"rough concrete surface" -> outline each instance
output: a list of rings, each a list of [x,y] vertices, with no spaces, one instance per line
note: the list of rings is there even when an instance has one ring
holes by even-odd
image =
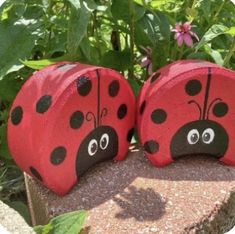
[[[63,197],[58,196],[41,185],[29,176],[26,176],[27,191],[29,200],[31,213],[34,224],[42,224],[47,223],[50,218],[57,215],[74,210],[83,209],[88,210],[88,216],[85,226],[87,231],[91,234],[107,234],[122,234],[126,233],[130,234],[153,233],[214,233],[224,233],[233,227],[235,223],[235,168],[223,165],[214,158],[200,156],[189,157],[183,158],[168,166],[163,168],[156,168],[144,157],[142,152],[131,152],[126,161],[118,162],[111,161],[100,164],[88,171],[80,180],[79,184],[67,195]]]
[[[13,209],[7,206],[7,205],[0,201],[0,233],[3,234],[31,234],[35,233],[32,228],[28,226],[28,225],[22,217]]]

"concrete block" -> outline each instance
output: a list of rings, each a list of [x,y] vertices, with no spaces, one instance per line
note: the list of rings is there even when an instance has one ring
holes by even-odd
[[[82,177],[77,186],[66,196],[60,197],[43,186],[29,176],[25,176],[31,213],[34,224],[45,224],[53,217],[63,213],[75,210],[84,209],[88,211],[88,217],[85,224],[86,230],[89,230],[89,234],[98,233],[120,234],[165,233],[223,233],[231,229],[235,223],[235,168],[223,165],[216,159],[205,156],[185,157],[166,167],[162,168],[157,168],[151,165],[149,161],[144,157],[141,151],[131,152],[126,161],[118,162],[109,161],[100,164],[90,170]]]

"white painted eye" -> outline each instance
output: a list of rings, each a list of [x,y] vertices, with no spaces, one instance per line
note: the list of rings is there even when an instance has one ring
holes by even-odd
[[[199,139],[199,133],[197,129],[194,129],[190,130],[187,136],[187,139],[188,143],[192,145],[197,143]]]
[[[91,157],[92,156],[96,153],[98,149],[98,145],[97,140],[93,139],[89,142],[88,147],[88,153]]]
[[[205,130],[204,131],[202,135],[202,140],[205,144],[209,144],[214,140],[215,134],[213,129],[209,128],[208,128]]]
[[[104,133],[106,134],[103,134],[100,140],[100,148],[104,150],[105,149],[106,149],[109,143],[109,138],[108,134]]]

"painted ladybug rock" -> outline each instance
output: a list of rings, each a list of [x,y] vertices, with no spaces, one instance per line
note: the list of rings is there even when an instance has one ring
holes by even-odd
[[[186,61],[178,61],[163,68],[153,74],[144,85],[139,96],[138,103],[138,115],[137,119],[139,135],[146,155],[151,162],[156,166],[164,166],[172,162],[177,158],[188,155],[206,155],[215,157],[227,164],[235,165],[235,146],[234,142],[235,136],[235,72],[221,67],[215,64],[203,61],[192,60]]]
[[[76,183],[82,174],[95,164],[108,159],[121,160],[125,158],[128,151],[129,143],[132,137],[135,118],[135,97],[127,81],[119,73],[109,69],[75,63],[68,63],[66,62],[50,66],[34,74],[24,85],[15,100],[12,107],[8,124],[8,139],[11,152],[18,165],[26,172],[40,181],[46,186],[58,194],[63,195],[67,193]]]

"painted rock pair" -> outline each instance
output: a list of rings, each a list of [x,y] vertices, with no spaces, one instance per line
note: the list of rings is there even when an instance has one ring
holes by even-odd
[[[73,63],[62,63],[50,66],[34,74],[25,84],[15,100],[10,115],[8,129],[8,136],[9,144],[13,157],[21,168],[58,194],[64,195],[73,187],[84,172],[98,162],[113,158],[120,161],[125,158],[128,151],[129,143],[132,137],[135,123],[135,99],[132,91],[126,80],[118,73],[109,69]],[[144,85],[138,98],[137,111],[137,127],[142,144],[147,156],[154,165],[159,166],[167,165],[180,156],[196,154],[207,154],[219,158],[226,163],[235,165],[235,149],[232,142],[235,136],[235,126],[233,122],[235,104],[233,91],[235,87],[235,73],[208,62],[191,60],[188,61],[179,61],[165,67],[154,73]]]

